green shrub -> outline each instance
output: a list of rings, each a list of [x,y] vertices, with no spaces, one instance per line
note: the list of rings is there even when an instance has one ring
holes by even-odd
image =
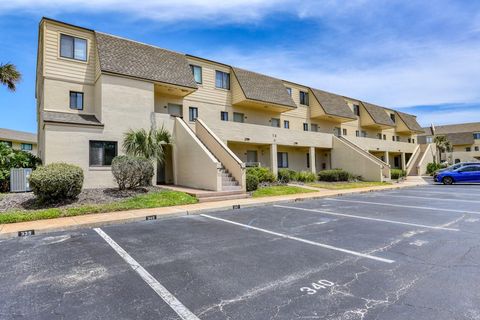
[[[144,158],[131,156],[117,156],[112,161],[112,173],[116,182],[118,185],[120,190],[136,188],[140,186],[150,185],[154,172],[153,164],[148,160]]]
[[[252,168],[248,168],[247,170],[247,174],[254,175],[258,178],[259,183],[269,182],[269,183],[277,181],[275,176],[268,168],[262,167],[254,167]]]
[[[406,176],[406,172],[404,170],[398,169],[391,169],[391,179],[395,179],[396,180]]]
[[[285,183],[289,183],[291,181],[297,180],[297,172],[293,171],[295,170],[285,169],[280,169],[278,172],[278,181]]]
[[[318,175],[318,180],[321,181],[333,182],[342,181],[349,181],[354,179],[353,175],[342,169],[334,169],[330,170],[324,170],[319,172]]]
[[[36,169],[37,166],[41,164],[41,160],[37,157],[28,152],[17,150],[13,150],[10,146],[5,143],[0,143],[0,192],[8,192],[10,188],[9,184],[10,176],[10,172],[12,168],[29,168]]]
[[[247,173],[246,178],[246,187],[247,191],[254,191],[258,189],[259,181],[256,175],[250,174]]]
[[[83,171],[80,167],[74,165],[63,163],[53,163],[48,165],[40,167],[33,171],[29,178],[29,182],[32,189],[38,200],[42,202],[56,202],[64,200],[76,198],[81,192],[84,178]]]
[[[445,168],[445,166],[441,164],[432,162],[427,164],[427,174],[432,174],[438,170],[444,168]]]
[[[296,174],[296,180],[300,182],[308,183],[309,182],[313,182],[316,180],[316,176],[314,173],[307,171],[301,171]]]

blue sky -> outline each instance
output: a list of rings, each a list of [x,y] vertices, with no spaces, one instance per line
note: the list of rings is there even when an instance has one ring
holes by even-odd
[[[199,0],[172,1],[54,0],[13,0],[0,2],[0,63],[10,62],[16,64],[24,76],[15,94],[0,86],[0,127],[36,132],[36,117],[34,92],[38,22],[45,16],[181,52],[197,55],[296,82],[415,114],[422,125],[480,121],[480,1],[446,1],[352,0],[348,1],[238,0],[223,1]]]

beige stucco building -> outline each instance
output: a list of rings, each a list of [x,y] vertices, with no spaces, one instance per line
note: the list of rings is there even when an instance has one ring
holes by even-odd
[[[424,128],[424,133],[419,135],[419,139],[420,143],[432,143],[435,136],[445,136],[450,143],[452,147],[450,151],[443,153],[437,158],[441,161],[446,161],[451,164],[455,163],[471,161],[480,161],[480,122],[473,123],[445,125],[435,125],[433,124],[429,127]]]
[[[45,163],[62,161],[77,164],[85,170],[85,187],[110,186],[114,184],[109,164],[114,156],[123,153],[122,142],[124,133],[130,129],[166,128],[171,132],[174,140],[164,165],[157,165],[156,182],[220,191],[245,191],[245,167],[258,165],[269,167],[274,173],[280,168],[316,171],[333,168],[343,168],[368,180],[382,181],[390,178],[390,168],[401,168],[413,173],[423,158],[424,150],[418,145],[417,134],[423,131],[414,116],[371,104],[355,98],[333,94],[304,85],[271,77],[199,57],[182,54],[88,29],[44,18],[40,23],[39,30],[37,73],[37,87],[39,154]]]
[[[0,142],[5,143],[11,147],[16,150],[22,150],[31,153],[35,155],[37,154],[37,135],[33,133],[2,128],[0,128]]]

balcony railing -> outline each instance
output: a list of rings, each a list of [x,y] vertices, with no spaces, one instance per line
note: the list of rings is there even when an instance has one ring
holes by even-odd
[[[362,148],[371,151],[381,151],[396,152],[400,152],[413,153],[417,147],[417,143],[411,143],[405,142],[384,140],[364,137],[358,137],[346,136],[347,139],[356,144]]]
[[[206,123],[223,141],[229,141],[244,142],[262,144],[271,144],[275,143],[279,145],[305,147],[332,148],[332,134],[327,133],[304,131],[261,125],[228,121],[210,120],[204,120]]]

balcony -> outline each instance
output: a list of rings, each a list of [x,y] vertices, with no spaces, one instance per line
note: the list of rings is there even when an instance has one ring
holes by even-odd
[[[383,140],[371,138],[358,137],[346,136],[345,138],[354,143],[360,147],[365,150],[372,151],[381,151],[396,152],[413,153],[418,144],[403,142]]]
[[[316,132],[301,131],[246,123],[241,123],[229,121],[211,120],[204,120],[210,129],[221,139],[225,141],[245,142],[259,144],[274,144],[297,147],[311,147],[324,148],[328,149],[332,148],[332,134]]]

